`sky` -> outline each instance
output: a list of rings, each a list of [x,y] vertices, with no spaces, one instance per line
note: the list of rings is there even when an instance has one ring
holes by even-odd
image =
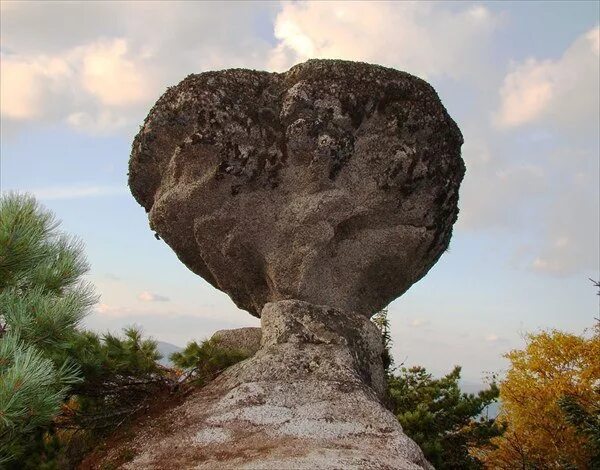
[[[599,80],[599,2],[266,2],[15,2],[1,1],[0,58],[1,190],[31,192],[62,221],[62,229],[83,239],[91,268],[88,278],[96,287],[101,299],[84,323],[90,329],[116,331],[134,323],[154,338],[183,346],[189,341],[205,339],[218,329],[259,325],[259,321],[235,306],[230,298],[187,270],[165,243],[154,238],[144,212],[128,192],[126,174],[132,139],[150,108],[164,91],[191,73],[237,67],[281,72],[309,58],[336,58],[365,61],[408,71],[430,82],[465,135],[462,153],[468,170],[460,192],[460,213],[449,250],[422,280],[389,306],[395,363],[426,366],[435,376],[449,372],[454,365],[462,365],[465,380],[475,382],[506,369],[503,353],[523,346],[525,333],[555,328],[580,334],[592,326],[600,307],[590,278],[599,279]]]

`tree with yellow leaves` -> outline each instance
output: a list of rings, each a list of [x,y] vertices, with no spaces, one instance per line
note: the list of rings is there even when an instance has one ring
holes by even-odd
[[[501,413],[498,420],[506,426],[506,431],[502,436],[491,439],[492,448],[473,450],[473,454],[485,463],[486,468],[501,469],[586,469],[597,468],[599,451],[597,438],[600,403],[600,325],[590,334],[581,336],[554,330],[528,335],[526,349],[510,351],[505,357],[511,362],[505,378],[500,384]],[[587,417],[579,420],[573,417],[574,410]]]

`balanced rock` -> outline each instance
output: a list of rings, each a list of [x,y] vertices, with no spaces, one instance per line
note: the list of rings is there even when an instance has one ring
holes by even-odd
[[[430,269],[447,247],[457,215],[458,190],[465,171],[460,152],[463,137],[430,84],[407,73],[369,64],[334,60],[310,60],[281,74],[237,69],[191,75],[167,92],[156,103],[134,141],[130,163],[129,184],[136,199],[148,211],[151,226],[191,270],[228,294],[240,308],[258,316],[267,302],[295,299],[369,316],[406,291]]]

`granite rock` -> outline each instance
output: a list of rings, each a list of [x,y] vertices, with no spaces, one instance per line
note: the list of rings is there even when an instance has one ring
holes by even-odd
[[[394,415],[381,404],[384,383],[381,356],[383,344],[380,332],[365,316],[298,301],[281,301],[264,306],[261,320],[263,333],[261,347],[254,356],[233,366],[207,386],[188,397],[183,403],[156,416],[151,417],[124,433],[124,438],[99,458],[90,459],[96,464],[84,468],[161,469],[349,469],[406,470],[433,469],[415,442],[406,436]]]
[[[235,69],[191,75],[167,91],[151,110],[134,142],[130,161],[129,184],[133,195],[149,214],[150,225],[188,267],[231,297],[239,307],[258,317],[265,303],[288,299],[296,299],[371,316],[422,278],[447,248],[458,211],[458,191],[465,169],[460,154],[462,134],[428,83],[407,73],[370,64],[335,60],[309,60],[281,74]]]
[[[218,341],[219,346],[226,349],[239,351],[249,356],[254,355],[260,347],[261,341],[261,328],[257,327],[246,327],[242,328],[217,330],[210,339]]]

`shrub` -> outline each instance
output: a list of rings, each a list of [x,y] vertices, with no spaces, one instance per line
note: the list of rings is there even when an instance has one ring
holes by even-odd
[[[186,371],[186,375],[193,384],[203,386],[212,380],[219,374],[227,368],[236,363],[249,357],[241,351],[228,349],[221,347],[217,339],[210,339],[201,342],[200,344],[194,341],[189,343],[183,351],[172,354],[170,358],[176,366]]]

